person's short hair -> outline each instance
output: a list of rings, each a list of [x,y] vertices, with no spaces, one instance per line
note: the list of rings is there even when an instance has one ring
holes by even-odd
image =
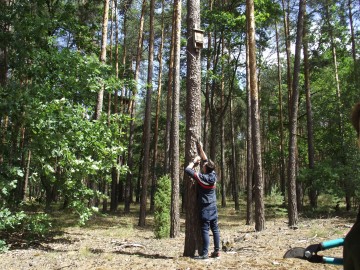
[[[215,170],[215,163],[211,160],[209,159],[206,163],[207,173],[209,173]]]

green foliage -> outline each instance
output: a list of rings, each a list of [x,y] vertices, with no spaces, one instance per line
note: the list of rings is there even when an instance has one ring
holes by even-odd
[[[270,194],[266,197],[266,200],[268,204],[273,205],[280,205],[284,203],[284,197],[278,185],[273,185],[271,188]]]
[[[323,161],[325,162],[318,163],[314,169],[305,168],[301,168],[298,178],[298,180],[305,184],[305,187],[313,186],[319,193],[324,192],[329,193],[333,192],[337,190],[337,183],[339,180],[339,172],[338,168],[332,166],[328,161]]]
[[[170,231],[170,220],[171,198],[171,181],[168,175],[162,177],[158,180],[158,184],[157,189],[155,193],[155,206],[154,219],[155,227],[154,232],[156,238],[162,238],[169,237]]]
[[[28,239],[32,239],[42,237],[46,237],[48,234],[52,225],[50,219],[48,215],[43,213],[39,213],[30,215],[25,213],[24,211],[12,212],[7,208],[0,208],[0,236],[5,237],[14,233],[22,235],[22,237]],[[8,248],[6,241],[0,238],[0,252],[7,252]]]
[[[104,118],[97,121],[90,121],[91,113],[85,106],[79,105],[72,105],[67,99],[62,99],[39,105],[38,109],[34,111],[31,117],[32,136],[33,140],[30,147],[34,156],[33,161],[33,178],[39,177],[44,185],[56,187],[61,195],[66,198],[70,208],[79,214],[81,225],[88,219],[93,211],[87,207],[88,200],[96,195],[84,182],[84,178],[90,181],[98,181],[92,177],[104,171],[111,171],[112,168],[117,168],[119,173],[123,173],[127,170],[125,166],[119,166],[117,162],[117,157],[122,154],[125,149],[122,143],[124,134],[123,133],[121,127],[127,123],[127,118],[120,115],[111,115],[109,126]]]
[[[0,207],[6,206],[7,203],[11,196],[11,192],[15,190],[17,185],[18,179],[17,181],[18,178],[23,176],[23,172],[17,167],[13,167],[9,166],[6,164],[0,164],[0,169],[2,172],[0,175]]]
[[[32,214],[34,215],[27,214],[23,211],[15,212],[11,212],[8,208],[4,208],[0,210],[0,233],[4,233],[4,232],[8,234],[15,233],[23,234],[26,238],[44,237],[48,234],[51,227],[51,222],[49,216],[43,213]]]
[[[0,239],[0,253],[4,253],[9,250],[8,246],[7,246],[6,242]]]

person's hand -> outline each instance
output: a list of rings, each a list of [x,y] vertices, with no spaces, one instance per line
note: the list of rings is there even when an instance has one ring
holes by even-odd
[[[201,157],[200,156],[196,156],[193,161],[194,164],[197,165],[200,163],[201,159]]]

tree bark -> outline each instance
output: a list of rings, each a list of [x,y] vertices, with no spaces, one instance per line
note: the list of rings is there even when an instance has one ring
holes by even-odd
[[[8,50],[7,41],[6,43],[4,39],[0,44],[0,86],[5,87],[6,83],[7,83],[8,65]],[[9,25],[5,22],[2,26],[0,30],[4,35],[5,36],[9,31]],[[6,0],[1,0],[1,5],[3,8],[7,8],[8,4]]]
[[[356,50],[355,35],[353,22],[352,5],[352,0],[348,0],[349,19],[350,25],[351,39],[352,51],[352,55],[354,62],[355,64],[356,62]]]
[[[179,109],[180,85],[180,53],[181,31],[181,0],[174,0],[175,18],[176,23],[175,24],[174,56],[174,66],[175,70],[174,75],[174,89],[173,93],[172,114],[172,124],[171,128],[172,132],[171,141],[172,148],[171,155],[171,176],[172,182],[171,215],[171,220],[170,237],[174,238],[178,236],[180,232],[180,224],[179,201],[179,114],[180,116]]]
[[[173,87],[174,65],[174,61],[175,35],[176,21],[175,17],[176,13],[175,7],[173,11],[172,26],[171,43],[170,47],[169,64],[169,69],[167,87],[167,95],[166,114],[167,118],[166,119],[165,142],[165,149],[164,168],[165,172],[170,174],[171,160],[170,161],[171,151],[170,143],[171,137],[171,132],[172,110]]]
[[[283,12],[284,31],[285,37],[286,52],[287,68],[287,78],[288,98],[288,104],[290,104],[291,103],[292,87],[291,58],[291,48],[290,39],[289,20],[289,16],[290,12],[289,9],[290,7],[289,0],[287,0],[287,4],[285,7],[285,0],[282,0]],[[290,106],[288,106],[288,113],[290,116]]]
[[[220,145],[221,157],[220,161],[221,171],[220,170],[221,176],[221,205],[223,208],[226,207],[226,180],[225,151],[225,134],[224,121],[220,121]],[[221,87],[221,94],[220,101],[221,105],[221,110],[224,110],[225,105],[224,102],[224,93],[225,89],[224,80],[224,71],[225,67],[224,60],[224,49],[225,45],[224,38],[224,34],[222,30],[221,35]]]
[[[308,51],[308,47],[307,30],[308,32],[307,23],[307,19],[304,19],[303,45],[304,65],[305,92],[306,96],[306,105],[307,127],[308,154],[308,159],[309,161],[308,166],[311,171],[315,168],[315,156],[314,141],[313,122],[313,118],[311,100],[310,77],[309,55]],[[311,207],[316,208],[317,206],[317,196],[318,196],[316,188],[314,187],[313,178],[311,178],[309,193],[309,199]],[[305,11],[304,17],[306,14],[306,9]]]
[[[246,145],[247,145],[246,149],[247,153],[246,164],[246,176],[247,202],[247,206],[246,225],[250,225],[253,221],[253,166],[252,143],[252,121],[251,123],[252,115],[251,103],[250,88],[250,82],[249,59],[249,39],[247,36],[246,43],[246,79],[247,101],[247,128]],[[248,12],[248,8],[247,10],[246,12]],[[248,29],[248,23],[247,26]]]
[[[111,181],[111,192],[110,197],[111,195],[110,210],[111,212],[115,212],[117,210],[118,204],[118,174],[116,170],[116,168],[112,168],[111,175],[112,180]],[[119,75],[119,41],[118,43],[119,36],[118,15],[118,0],[114,0],[115,25],[115,75],[117,79]],[[118,94],[117,90],[115,90],[113,100],[114,98],[114,113],[117,114],[118,112]]]
[[[133,96],[130,102],[130,107],[129,109],[131,118],[130,122],[129,137],[127,158],[127,162],[129,169],[126,177],[125,196],[125,202],[124,209],[125,213],[130,213],[130,205],[132,198],[132,194],[133,176],[132,172],[134,169],[133,152],[134,138],[135,124],[134,120],[135,115],[136,103],[135,101],[137,93],[137,84],[133,90]],[[137,47],[137,51],[135,69],[135,76],[134,80],[138,84],[140,67],[142,53],[143,41],[143,34],[144,18],[146,7],[147,0],[143,0],[138,37]]]
[[[233,111],[232,113],[233,106],[232,104],[233,102],[231,98],[230,103],[230,114],[231,134],[231,163],[232,177],[233,188],[234,202],[235,210],[238,211],[240,210],[239,197],[239,180],[237,174],[237,168],[236,164],[237,164],[236,154],[235,133],[234,126]]]
[[[102,37],[101,44],[100,61],[103,63],[107,62],[106,61],[106,54],[107,40],[108,22],[109,4],[109,0],[104,0],[104,9],[102,27]],[[102,86],[98,93],[96,108],[95,116],[95,120],[98,120],[100,117],[103,105],[103,101],[104,91],[105,85],[102,85]]]
[[[296,186],[297,146],[297,127],[299,90],[298,89],[299,78],[300,68],[300,58],[302,42],[303,32],[304,11],[305,11],[306,0],[299,0],[299,9],[297,25],[296,45],[295,50],[294,68],[292,89],[293,90],[290,107],[291,108],[290,123],[289,132],[290,136],[289,141],[289,158],[288,177],[289,181],[288,186],[288,210],[289,226],[295,226],[298,221],[297,198],[296,197]]]
[[[201,134],[201,95],[200,50],[196,50],[193,43],[193,28],[200,28],[200,0],[188,0],[187,3],[187,78],[186,83],[187,95],[186,99],[187,103],[186,116],[186,134],[185,157],[185,163],[188,163],[198,153],[195,145],[195,141]],[[199,218],[198,208],[196,196],[197,191],[195,186],[192,182],[189,177],[185,175],[184,179],[185,191],[185,207],[186,211],[185,230],[185,235],[184,256],[194,256],[196,250],[201,250],[201,240]]]
[[[205,100],[204,111],[204,115],[203,128],[204,126],[203,133],[203,148],[206,153],[208,149],[208,139],[209,115],[209,102],[207,102],[209,99],[211,83],[210,85],[210,80],[207,76],[205,86]],[[207,64],[206,71],[210,70],[211,66],[211,60],[212,56],[211,52],[212,44],[212,35],[210,31],[209,30],[207,37],[208,43],[207,60]],[[211,12],[213,9],[213,4],[214,0],[209,0],[209,11]]]
[[[139,226],[145,226],[146,213],[147,199],[147,190],[149,179],[150,155],[150,142],[151,120],[151,98],[153,86],[152,87],[153,71],[154,45],[154,18],[155,0],[150,0],[150,27],[149,46],[148,75],[147,80],[146,103],[145,113],[144,128],[144,133],[145,137],[144,148],[143,172],[142,181],[142,186],[140,208]]]
[[[279,108],[279,120],[280,124],[279,128],[280,138],[280,142],[279,146],[280,150],[280,189],[282,194],[285,195],[286,190],[285,169],[286,171],[285,165],[284,144],[284,128],[283,111],[282,90],[282,78],[281,69],[280,56],[279,39],[279,35],[277,27],[277,25],[275,22],[276,32],[276,43],[277,53],[278,75],[278,86]]]
[[[150,211],[153,212],[154,210],[155,202],[154,197],[156,189],[157,183],[157,177],[156,173],[157,167],[158,160],[157,162],[158,154],[158,143],[159,131],[158,133],[159,125],[160,105],[162,90],[162,60],[163,56],[162,53],[163,49],[164,31],[164,0],[162,0],[162,9],[161,32],[161,37],[159,51],[158,56],[159,66],[158,79],[157,96],[156,113],[155,117],[154,140],[154,147],[152,165],[152,177],[151,196]]]
[[[262,168],[260,128],[260,116],[259,109],[258,90],[256,70],[257,70],[256,63],[255,38],[255,27],[254,4],[254,0],[246,0],[246,7],[248,10],[247,14],[249,47],[249,60],[250,82],[250,90],[252,115],[252,128],[253,150],[254,172],[254,184],[255,206],[255,231],[261,231],[265,229],[264,197]]]

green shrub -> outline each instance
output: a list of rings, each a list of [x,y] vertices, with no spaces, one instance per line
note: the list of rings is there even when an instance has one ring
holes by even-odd
[[[30,238],[43,237],[47,235],[51,226],[50,220],[47,214],[41,213],[36,214],[32,215],[27,214],[23,211],[16,212],[12,213],[9,209],[5,208],[0,210],[0,233],[2,232],[7,234],[18,233],[22,233],[25,237]],[[0,242],[0,251],[4,243]]]
[[[4,252],[8,251],[8,247],[5,241],[4,241],[0,239],[0,253],[4,253]]]
[[[154,199],[155,206],[154,219],[155,227],[154,232],[156,238],[164,238],[169,236],[170,232],[170,220],[171,198],[171,181],[168,175],[162,177],[158,180],[158,184]]]

